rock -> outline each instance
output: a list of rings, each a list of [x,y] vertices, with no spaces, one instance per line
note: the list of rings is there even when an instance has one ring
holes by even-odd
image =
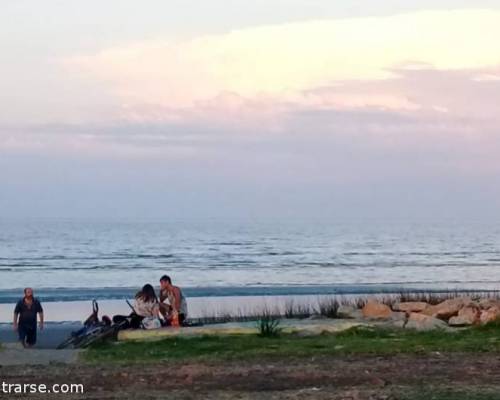
[[[487,310],[482,310],[479,319],[481,324],[484,325],[488,323],[500,320],[500,308],[498,307],[492,307]]]
[[[406,313],[402,312],[392,312],[390,316],[389,317],[385,319],[381,319],[375,323],[377,327],[378,326],[386,328],[396,328],[401,329],[405,327],[407,321],[407,317]]]
[[[458,315],[449,319],[448,324],[451,326],[468,326],[473,325],[479,323],[480,319],[481,311],[478,306],[472,305],[463,308],[459,310]]]
[[[365,318],[378,319],[387,319],[391,317],[392,311],[390,307],[386,305],[370,299],[362,309],[362,313]]]
[[[415,312],[420,312],[427,308],[429,304],[425,302],[399,302],[401,303],[396,303],[393,307],[394,311],[408,312],[406,313]]]
[[[340,305],[337,311],[337,314],[338,318],[353,319],[358,319],[363,318],[363,314],[361,310],[356,308],[356,307],[348,305]]]
[[[483,299],[477,302],[479,308],[480,308],[483,310],[487,310],[491,308],[492,307],[496,307],[500,309],[500,300],[490,299]]]
[[[448,320],[451,316],[457,316],[459,311],[463,308],[469,305],[473,304],[471,298],[462,297],[446,300],[436,305],[431,305],[422,311],[422,314],[430,316],[444,320]]]
[[[401,329],[405,328],[407,321],[405,320],[393,320],[390,319],[386,320],[379,320],[376,322],[376,326],[386,329]]]
[[[460,316],[454,316],[456,317],[451,317],[448,322],[449,327],[450,326],[457,327],[465,326],[469,326],[473,324],[468,318]]]
[[[346,321],[336,320],[331,323],[325,323],[311,324],[311,323],[287,327],[283,327],[283,333],[293,333],[294,335],[307,337],[308,336],[318,336],[323,334],[332,333],[336,333],[345,331],[356,327],[363,328],[370,328],[373,326],[369,324],[352,321]]]
[[[390,316],[388,317],[393,321],[406,321],[407,319],[407,314],[404,312],[392,312]]]
[[[471,326],[472,324],[469,319],[464,317],[458,316],[453,316],[455,317],[451,317],[447,322],[448,326],[453,327],[462,327]]]
[[[448,325],[443,321],[437,318],[419,313],[410,313],[407,324],[406,324],[405,328],[410,329],[414,329],[420,331],[424,331],[431,330],[440,329],[444,330],[448,328]]]
[[[475,324],[479,322],[481,311],[477,305],[470,305],[463,308],[459,311],[458,316],[469,320],[471,324]]]

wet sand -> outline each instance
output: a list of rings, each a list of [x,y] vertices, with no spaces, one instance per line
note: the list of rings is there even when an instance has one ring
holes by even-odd
[[[188,299],[189,317],[194,318],[220,316],[230,313],[234,315],[243,314],[248,315],[266,309],[284,311],[286,304],[292,301],[296,304],[316,305],[319,299],[333,296],[319,295],[296,295],[294,296],[232,296],[210,297],[193,297]],[[41,299],[46,321],[60,322],[65,321],[84,321],[92,311],[91,301],[44,302],[42,297]],[[100,316],[105,315],[112,316],[118,314],[130,314],[130,308],[124,300],[98,300]],[[11,323],[15,304],[0,304],[0,323]]]
[[[42,349],[49,348],[54,348],[65,339],[69,336],[71,332],[80,328],[82,324],[78,322],[68,323],[55,323],[47,322],[43,331],[38,330],[37,335],[37,343],[36,348]],[[12,328],[12,324],[0,324],[0,342],[2,346],[7,343],[14,343],[18,341],[17,333]]]
[[[266,308],[284,310],[285,305],[292,300],[296,303],[305,304],[316,304],[320,296],[235,296],[225,297],[197,297],[188,299],[189,314],[191,318],[220,316],[230,313],[234,315],[243,314],[247,315]],[[44,331],[38,331],[38,348],[54,348],[68,336],[71,332],[80,328],[84,320],[89,316],[92,311],[91,301],[53,302],[45,302],[41,299],[44,310],[44,314],[46,322]],[[12,330],[12,323],[14,304],[0,304],[0,343],[11,343],[17,341],[17,333]],[[101,300],[99,304],[99,316],[107,315],[111,317],[118,314],[127,315],[132,311],[125,300]]]

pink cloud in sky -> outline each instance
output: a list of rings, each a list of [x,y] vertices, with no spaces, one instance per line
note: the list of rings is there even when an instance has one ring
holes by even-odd
[[[306,91],[295,96],[294,100],[278,102],[275,98],[249,99],[233,94],[226,94],[191,108],[171,109],[158,105],[146,105],[128,112],[137,112],[137,119],[128,118],[105,125],[76,125],[48,126],[35,129],[28,127],[13,132],[3,128],[0,132],[0,146],[3,150],[18,151],[29,148],[34,152],[116,157],[186,159],[215,156],[229,152],[232,146],[265,149],[276,154],[289,152],[298,157],[303,153],[314,159],[314,154],[331,154],[332,158],[346,161],[345,155],[350,152],[364,159],[398,158],[402,163],[411,162],[434,168],[438,165],[445,170],[458,170],[464,174],[500,173],[498,154],[500,150],[500,118],[495,106],[500,103],[500,81],[477,79],[478,76],[495,76],[500,69],[489,69],[445,71],[430,69],[401,69],[392,71],[394,78],[384,80],[348,81]],[[356,104],[340,104],[337,98],[353,98],[365,96],[368,102]],[[401,100],[404,106],[387,107],[385,100],[389,97]],[[352,162],[359,168],[367,167],[367,162]],[[395,173],[389,169],[386,174]]]
[[[165,110],[164,120],[186,115],[210,112],[215,120],[242,113],[242,117],[275,107],[278,113],[283,104],[309,103],[318,107],[352,108],[379,107],[389,109],[416,110],[420,107],[412,99],[412,88],[407,86],[409,94],[397,87],[398,78],[404,85],[412,80],[410,71],[422,78],[422,71],[447,71],[451,74],[462,71],[465,78],[470,70],[483,71],[474,78],[478,81],[491,82],[496,75],[488,70],[500,64],[500,42],[490,38],[500,37],[500,12],[491,10],[458,10],[454,11],[425,11],[393,16],[307,21],[242,29],[222,34],[196,37],[189,40],[160,39],[133,43],[106,49],[94,54],[82,54],[67,58],[63,63],[75,74],[79,74],[100,83],[115,99],[115,105],[123,117],[130,111],[131,118],[148,119],[148,109]],[[338,89],[320,97],[311,95],[317,88],[326,86]],[[431,104],[434,93],[428,93],[425,102],[421,98],[417,103]],[[405,80],[400,80],[401,68],[405,71]],[[437,103],[435,110],[448,111]],[[385,86],[390,86],[391,91],[379,90]],[[159,114],[149,111],[157,120]],[[146,112],[141,118],[139,109]],[[266,105],[258,110],[258,103]],[[455,82],[461,77],[454,74]]]
[[[398,16],[300,22],[274,26],[251,28],[184,41],[161,40],[131,44],[104,50],[98,53],[69,57],[64,63],[74,77],[80,75],[108,93],[108,113],[99,122],[71,124],[60,123],[38,127],[0,127],[0,151],[71,154],[102,157],[188,159],[227,154],[232,147],[259,146],[259,152],[267,147],[275,152],[291,152],[286,157],[300,157],[303,149],[314,162],[315,154],[325,151],[346,162],[344,154],[358,154],[368,159],[399,158],[449,169],[461,169],[463,173],[487,173],[500,170],[498,158],[500,117],[496,109],[500,101],[500,42],[488,39],[500,36],[500,12],[485,10],[414,12]],[[360,162],[358,168],[369,164]]]

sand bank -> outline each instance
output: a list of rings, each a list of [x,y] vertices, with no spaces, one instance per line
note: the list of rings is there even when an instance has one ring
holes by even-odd
[[[234,296],[212,297],[198,297],[188,298],[189,317],[193,318],[219,316],[230,313],[248,315],[264,309],[279,310],[284,313],[285,306],[291,302],[295,304],[316,305],[321,298],[330,297],[325,295],[300,295],[296,296]],[[71,321],[84,321],[91,312],[91,301],[69,301],[67,302],[43,302],[45,320],[54,322]],[[99,300],[100,315],[112,316],[118,314],[129,315],[130,309],[125,300]],[[0,323],[11,323],[15,304],[0,304]]]

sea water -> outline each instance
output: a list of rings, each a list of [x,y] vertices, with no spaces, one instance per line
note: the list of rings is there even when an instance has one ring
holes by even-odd
[[[9,301],[19,295],[19,289],[28,286],[41,290],[53,301],[93,298],[117,298],[132,293],[146,283],[157,285],[160,277],[166,273],[192,296],[228,295],[319,294],[334,292],[360,293],[370,291],[413,289],[447,290],[452,289],[500,289],[500,225],[493,223],[450,221],[442,222],[370,221],[230,220],[111,221],[57,220],[5,220],[0,220],[0,302]]]

